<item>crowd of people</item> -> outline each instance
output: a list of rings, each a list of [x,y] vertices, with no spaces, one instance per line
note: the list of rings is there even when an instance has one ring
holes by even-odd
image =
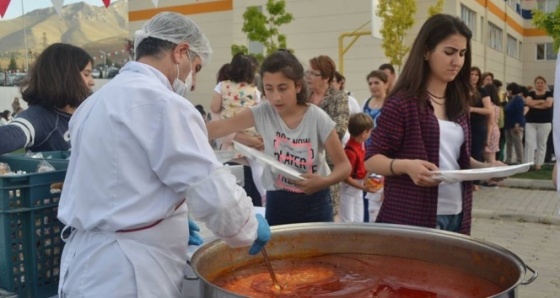
[[[555,160],[551,134],[552,129],[553,95],[544,77],[538,75],[534,80],[534,85],[527,87],[514,82],[508,83],[504,92],[502,82],[496,79],[491,72],[482,73],[478,67],[471,67],[471,83],[479,93],[471,106],[471,125],[473,132],[473,144],[471,154],[477,160],[487,162],[502,161],[507,164],[534,163],[533,170],[540,171],[545,161],[551,162]],[[493,184],[482,182],[484,186]],[[478,189],[477,184],[474,189]]]
[[[471,31],[457,16],[434,14],[422,25],[398,78],[392,64],[384,64],[364,76],[371,95],[360,103],[346,88],[346,79],[329,56],[319,55],[306,61],[307,69],[292,52],[282,49],[269,54],[260,65],[252,56],[239,54],[220,68],[208,114],[202,105],[194,106],[189,100],[198,75],[212,54],[209,40],[192,20],[180,14],[164,12],[155,16],[134,34],[135,61],[129,62],[114,79],[92,94],[92,57],[79,47],[58,43],[44,49],[20,88],[29,108],[13,117],[6,110],[0,117],[0,154],[23,148],[34,151],[68,150],[72,152],[57,215],[65,227],[62,234],[66,244],[61,261],[59,296],[88,294],[118,296],[179,296],[188,243],[200,244],[192,218],[202,222],[231,247],[250,246],[249,254],[257,254],[270,239],[270,226],[308,222],[373,222],[411,225],[470,234],[473,191],[481,184],[491,184],[496,181],[440,181],[434,171],[492,167],[534,161],[534,170],[542,169],[552,118],[552,95],[543,77],[536,77],[532,91],[516,83],[507,83],[506,92],[492,74],[472,65]],[[270,168],[246,159],[252,182],[240,187],[228,168],[211,155],[212,150],[234,150],[234,141],[261,151],[300,173],[302,180],[293,180]],[[380,189],[367,182],[372,175],[383,181]],[[266,206],[265,217],[255,213],[253,206]],[[109,265],[117,271],[111,275],[102,274]],[[251,186],[258,195],[250,198]]]
[[[7,124],[19,113],[25,110],[24,109],[23,106],[22,108],[18,97],[15,97],[12,103],[12,110],[4,110],[4,111],[0,113],[0,126],[6,125]]]
[[[393,142],[398,134],[390,130],[376,137],[373,132],[360,142],[361,129],[351,127],[349,119],[356,114],[366,114],[373,122],[372,128],[376,128],[382,111],[389,111],[384,105],[388,97],[397,97],[399,91],[410,95],[406,102],[412,99],[421,101],[420,107],[425,107],[423,93],[427,94],[432,109],[436,112],[441,108],[445,109],[443,115],[437,115],[439,133],[432,122],[433,136],[447,134],[444,139],[448,140],[459,133],[458,127],[446,127],[450,122],[458,124],[464,131],[462,140],[455,140],[462,145],[456,149],[440,143],[439,154],[436,159],[437,152],[418,156],[418,160],[433,161],[427,168],[431,171],[446,169],[461,169],[533,162],[535,171],[540,170],[544,162],[546,142],[550,133],[552,94],[547,88],[545,79],[537,76],[534,86],[528,88],[512,82],[502,91],[502,83],[489,72],[483,72],[465,55],[470,55],[470,31],[458,20],[440,21],[440,25],[445,23],[456,30],[438,40],[416,38],[417,42],[431,42],[435,47],[448,37],[458,34],[468,40],[465,54],[460,59],[469,60],[469,64],[451,65],[460,74],[468,73],[467,79],[459,76],[452,78],[466,84],[459,94],[468,94],[467,98],[457,102],[447,103],[446,98],[457,94],[447,95],[447,87],[437,93],[428,88],[406,89],[412,86],[426,85],[432,71],[428,59],[417,62],[407,79],[406,69],[415,60],[409,58],[397,81],[394,67],[386,62],[366,75],[366,79],[371,95],[360,103],[346,88],[346,78],[336,70],[335,64],[330,57],[321,55],[308,60],[309,68],[304,72],[307,88],[308,102],[321,108],[336,123],[335,128],[353,170],[342,182],[329,185],[329,194],[335,220],[357,222],[376,222],[385,196],[385,187],[374,191],[366,183],[369,176],[386,172],[376,167],[384,163],[375,158],[371,169],[365,169],[356,154],[357,143],[363,142],[362,147],[369,150],[361,160],[366,160],[375,155],[373,149],[377,146],[390,146],[382,142],[382,136],[388,136]],[[463,198],[457,202],[442,203],[437,212],[455,215],[460,214],[464,208],[470,209],[471,189],[475,191],[482,186],[497,186],[495,180],[464,183],[460,188],[469,190],[462,193],[458,191],[459,186],[439,185],[438,192],[446,195],[435,196],[441,199],[445,196]],[[248,142],[245,144],[275,156],[279,161],[287,163],[277,149],[266,151],[267,141],[255,143]],[[212,102],[222,103],[214,113],[222,113],[228,108],[223,105],[228,99],[217,92]],[[418,139],[411,131],[403,129],[405,136],[398,144],[411,144],[406,138]],[[530,133],[525,132],[526,119],[546,123],[535,125]],[[411,175],[405,176],[397,184],[405,182],[418,184]],[[280,185],[269,186],[265,193],[261,192],[263,206],[266,201],[266,194]],[[388,177],[384,184],[391,196],[391,181],[396,178]],[[425,73],[423,82],[411,78],[419,72]],[[464,157],[466,153],[458,150],[466,149],[470,158],[460,164],[456,161]],[[363,191],[359,203],[352,191]],[[219,76],[232,64],[226,64],[220,69]],[[271,100],[264,91],[263,102]],[[391,123],[386,129],[398,127],[396,123]],[[403,102],[397,108],[402,116]],[[235,126],[226,124],[232,132],[236,130]],[[332,171],[333,166],[327,157],[327,164]],[[277,130],[277,135],[285,135],[285,131]],[[426,128],[419,136],[431,131]],[[272,145],[277,146],[278,140],[272,140]],[[260,88],[254,79],[252,86]],[[461,123],[463,115],[468,123]],[[247,111],[242,117],[252,116]],[[418,203],[425,206],[429,201]],[[259,78],[264,75],[262,67]],[[426,124],[418,122],[419,128]],[[399,206],[398,211],[407,210]],[[433,228],[434,224],[423,224]],[[259,103],[251,103],[251,108]],[[210,130],[211,139],[215,138]],[[399,84],[399,90],[393,88]],[[210,128],[217,124],[211,123]]]

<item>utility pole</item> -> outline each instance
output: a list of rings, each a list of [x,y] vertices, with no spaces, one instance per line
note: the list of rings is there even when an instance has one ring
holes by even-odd
[[[44,51],[48,45],[48,41],[46,32],[43,32],[42,37],[42,45]]]

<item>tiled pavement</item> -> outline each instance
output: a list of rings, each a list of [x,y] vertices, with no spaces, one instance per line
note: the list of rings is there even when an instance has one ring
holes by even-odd
[[[532,284],[519,286],[519,297],[537,298],[560,297],[560,218],[558,214],[560,198],[555,191],[506,188],[484,188],[474,194],[472,237],[504,247],[517,255],[529,266],[539,272],[538,278]],[[532,275],[529,271],[526,279]]]

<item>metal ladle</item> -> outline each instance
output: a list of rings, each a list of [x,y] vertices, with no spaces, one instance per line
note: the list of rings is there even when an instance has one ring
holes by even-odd
[[[273,270],[272,266],[265,248],[263,247],[261,251],[267,267],[271,277],[275,290],[280,291],[282,290],[282,288],[277,279]]]

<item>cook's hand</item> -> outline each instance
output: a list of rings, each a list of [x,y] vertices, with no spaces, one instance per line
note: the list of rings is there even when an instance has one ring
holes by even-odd
[[[408,160],[406,166],[406,172],[416,185],[426,187],[431,187],[436,186],[441,183],[441,181],[433,178],[434,174],[432,171],[437,171],[438,167],[434,164],[427,161],[421,160]]]
[[[261,214],[256,214],[256,216],[258,223],[257,233],[257,237],[252,245],[249,250],[249,254],[252,255],[258,254],[270,239],[271,233],[270,228],[267,221],[266,220]]]
[[[189,231],[189,236],[188,245],[194,245],[198,246],[202,244],[203,240],[201,236],[197,233],[198,231],[199,233],[200,229],[196,223],[193,220],[189,219],[188,221]]]
[[[305,174],[301,174],[301,176],[306,179],[304,180],[292,181],[296,186],[307,194],[312,194],[320,190],[325,188],[325,184],[324,179],[322,176],[315,174],[307,173],[303,173]]]

